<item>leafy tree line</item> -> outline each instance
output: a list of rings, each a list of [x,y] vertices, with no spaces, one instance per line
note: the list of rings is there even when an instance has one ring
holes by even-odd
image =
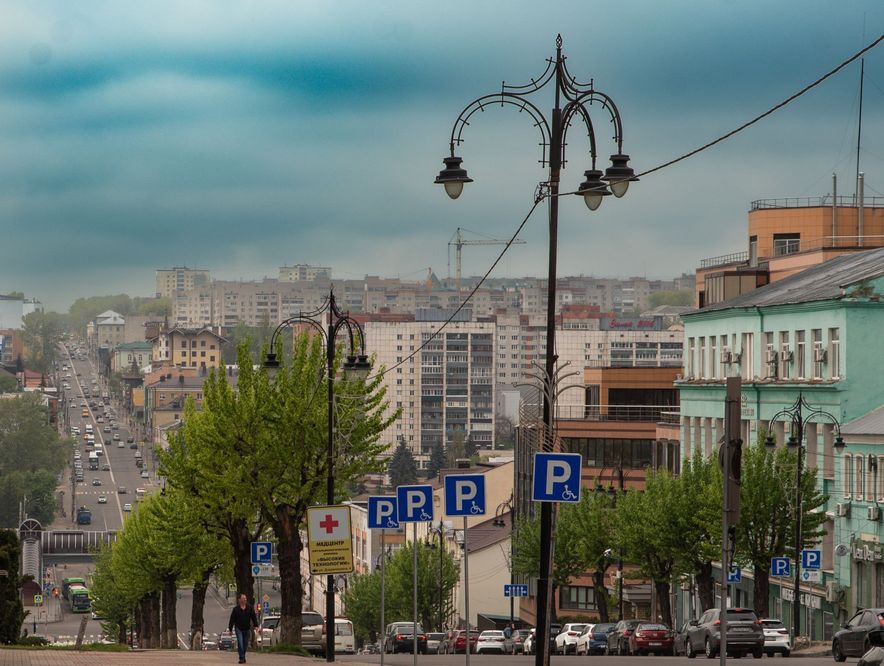
[[[59,346],[67,324],[65,316],[54,312],[35,311],[23,317],[22,332],[22,341],[25,348],[25,365],[27,369],[47,374],[51,373],[60,353]]]
[[[716,456],[706,459],[698,452],[684,462],[680,476],[674,476],[664,470],[648,473],[644,489],[600,493],[584,490],[579,503],[561,505],[557,511],[553,563],[553,585],[558,588],[581,573],[590,571],[601,621],[609,620],[608,596],[604,583],[606,573],[622,549],[624,561],[637,567],[639,576],[650,580],[656,590],[660,617],[671,626],[674,618],[669,602],[671,586],[692,575],[696,581],[701,604],[705,609],[714,606],[713,563],[721,559],[722,477]],[[754,610],[762,617],[768,616],[769,563],[772,556],[787,555],[795,557],[794,539],[795,513],[792,509],[795,495],[796,453],[784,447],[766,450],[762,439],[743,450],[740,522],[737,526],[735,563],[754,570]],[[828,498],[817,489],[817,469],[805,469],[801,479],[803,502],[801,548],[809,547],[822,537],[825,514],[819,511]],[[514,572],[536,577],[539,565],[539,520],[529,519],[519,522],[514,533]]]
[[[52,522],[57,506],[55,494],[58,474],[63,470],[73,445],[69,440],[60,438],[56,430],[48,424],[48,413],[41,401],[41,395],[33,393],[23,393],[13,398],[0,400],[0,527],[17,528],[19,515],[19,503],[26,500],[27,514],[46,525]]]
[[[247,339],[239,344],[236,383],[224,373],[211,373],[204,384],[202,410],[197,412],[191,400],[186,405],[181,429],[171,437],[168,450],[160,454],[160,475],[166,478],[166,494],[141,504],[127,521],[122,534],[96,575],[105,575],[101,602],[119,597],[151,647],[173,643],[175,628],[173,590],[182,580],[194,583],[195,601],[192,629],[201,625],[202,611],[196,611],[212,573],[223,570],[254,603],[254,586],[250,558],[250,542],[271,536],[276,540],[281,582],[280,641],[289,644],[301,643],[301,611],[304,594],[301,572],[302,536],[308,506],[326,502],[326,356],[321,337],[301,335],[276,377],[272,379],[251,353]],[[379,454],[386,449],[379,436],[398,415],[384,416],[387,406],[380,376],[366,380],[335,380],[337,437],[333,443],[337,498],[344,498],[348,486],[361,475],[382,470]],[[188,540],[205,539],[205,551],[191,561],[179,555]],[[183,514],[187,523],[177,527],[176,519]]]
[[[141,297],[131,297],[125,293],[116,295],[96,296],[79,298],[70,306],[67,317],[69,328],[73,332],[81,335],[85,334],[87,324],[99,314],[108,310],[112,310],[124,316],[130,315],[153,316],[160,318],[172,315],[172,307],[171,300],[167,298]]]

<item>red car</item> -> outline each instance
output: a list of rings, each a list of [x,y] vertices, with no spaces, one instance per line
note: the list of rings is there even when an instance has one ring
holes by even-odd
[[[652,653],[663,655],[673,655],[674,634],[665,624],[657,623],[640,623],[628,640],[628,652],[633,655],[641,655]]]
[[[439,654],[464,654],[466,650],[466,630],[451,630],[445,639],[440,643],[439,650]],[[475,655],[479,632],[472,629],[469,633],[470,649],[471,653]]]

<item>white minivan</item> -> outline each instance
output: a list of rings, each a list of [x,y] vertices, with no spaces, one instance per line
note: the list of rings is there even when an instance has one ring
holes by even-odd
[[[335,653],[355,654],[355,643],[353,622],[345,618],[335,618]]]

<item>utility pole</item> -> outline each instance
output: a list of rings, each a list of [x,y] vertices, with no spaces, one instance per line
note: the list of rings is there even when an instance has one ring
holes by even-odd
[[[739,519],[740,509],[741,449],[742,444],[741,433],[741,377],[727,377],[725,407],[725,438],[721,445],[719,459],[722,467],[724,487],[723,491],[724,509],[722,513],[722,545],[720,623],[720,636],[719,657],[721,666],[726,666],[727,643],[728,576],[730,571],[730,556],[732,544],[735,538],[735,527]]]

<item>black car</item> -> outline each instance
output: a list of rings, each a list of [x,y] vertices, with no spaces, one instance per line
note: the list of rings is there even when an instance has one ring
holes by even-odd
[[[869,635],[871,631],[883,629],[884,625],[884,608],[875,608],[859,610],[833,637],[832,652],[835,661],[842,662],[848,657],[862,656],[869,651],[872,645]]]
[[[426,634],[420,624],[416,625],[411,622],[399,622],[388,625],[386,630],[385,651],[389,653],[405,652],[412,653],[414,648],[414,634],[416,629],[417,635],[417,649],[419,654],[427,654],[427,639]]]
[[[237,647],[237,641],[235,635],[231,632],[225,631],[220,634],[217,645],[219,650],[235,650]]]
[[[637,626],[643,622],[643,620],[637,619],[631,619],[629,620],[622,620],[616,624],[611,632],[607,634],[607,638],[605,652],[606,655],[618,655],[622,656],[628,654],[628,642],[630,636]]]
[[[870,645],[870,649],[862,656],[858,662],[857,666],[884,666],[884,630],[880,629],[876,629],[868,632],[867,639]]]
[[[763,658],[765,639],[761,622],[753,610],[740,608],[729,608],[726,612],[727,625],[727,654],[739,657],[749,654],[758,659]],[[708,658],[713,658],[718,654],[720,645],[720,621],[721,609],[706,610],[699,620],[692,620],[689,624],[685,646],[686,656],[693,658],[702,652]]]

